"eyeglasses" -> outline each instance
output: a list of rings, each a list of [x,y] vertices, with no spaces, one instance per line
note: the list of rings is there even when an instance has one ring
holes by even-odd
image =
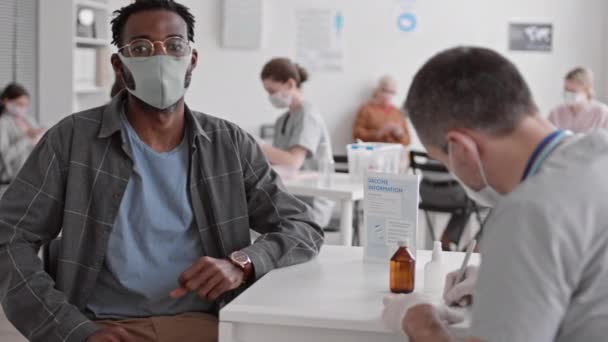
[[[166,55],[177,57],[183,57],[189,54],[191,49],[189,43],[186,39],[179,37],[170,37],[163,41],[151,41],[147,39],[136,39],[118,49],[125,57],[149,57],[154,55],[156,51],[156,43],[161,43],[162,46]]]

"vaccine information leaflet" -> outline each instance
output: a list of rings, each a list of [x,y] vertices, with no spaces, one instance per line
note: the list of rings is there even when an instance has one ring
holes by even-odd
[[[368,173],[365,179],[365,229],[364,234],[365,260],[370,261],[388,261],[396,249],[399,241],[407,241],[410,250],[415,254],[416,248],[416,230],[418,222],[419,182],[418,176],[412,175],[405,175]]]

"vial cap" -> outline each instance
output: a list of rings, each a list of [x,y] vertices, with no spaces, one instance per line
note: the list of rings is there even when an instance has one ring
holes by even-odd
[[[408,241],[406,240],[401,240],[399,241],[398,242],[398,246],[401,247],[408,247]]]

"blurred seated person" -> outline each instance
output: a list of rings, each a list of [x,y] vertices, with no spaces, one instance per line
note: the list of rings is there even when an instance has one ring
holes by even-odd
[[[549,119],[553,124],[560,128],[569,130],[575,133],[588,133],[594,130],[608,128],[608,106],[596,100],[594,96],[593,73],[588,69],[579,67],[571,71],[566,75],[564,85],[565,89],[564,96],[564,103],[551,112]]]
[[[0,182],[5,183],[11,181],[25,162],[36,144],[45,131],[27,114],[30,103],[30,96],[26,89],[20,85],[13,83],[7,86],[0,94]],[[4,190],[0,187],[0,193]]]
[[[356,140],[361,140],[365,142],[373,142],[396,143],[402,144],[406,146],[410,144],[410,138],[408,129],[408,125],[403,113],[391,103],[397,91],[397,84],[393,77],[387,76],[383,76],[380,80],[371,100],[362,106],[358,113],[354,126],[353,137]]]

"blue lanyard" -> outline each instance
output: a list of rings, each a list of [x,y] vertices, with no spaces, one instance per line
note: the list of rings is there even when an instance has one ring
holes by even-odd
[[[548,157],[561,143],[566,138],[571,134],[567,131],[561,130],[557,130],[545,138],[536,148],[528,162],[523,175],[522,180],[523,181],[529,177],[534,175],[538,173],[541,166]]]

